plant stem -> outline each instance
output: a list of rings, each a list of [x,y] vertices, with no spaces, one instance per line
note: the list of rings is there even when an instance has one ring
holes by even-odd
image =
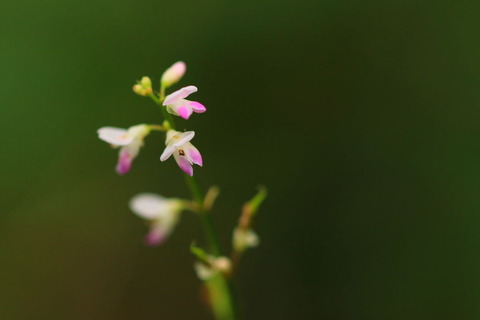
[[[211,278],[205,281],[206,287],[208,288],[210,301],[212,310],[215,316],[216,320],[238,320],[237,313],[238,309],[234,297],[234,292],[232,284],[223,273],[218,272]],[[202,221],[203,228],[206,238],[207,244],[212,254],[216,257],[222,256],[222,250],[219,239],[210,214],[210,211],[205,209],[204,202],[204,196],[195,178],[185,174],[187,184],[192,194],[193,199],[198,208],[200,217]],[[171,128],[175,130],[175,125],[173,117],[162,104],[165,98],[165,91],[162,85],[160,91],[160,97],[151,93],[150,98],[160,107],[165,118],[169,123]]]
[[[227,278],[225,275],[219,272],[205,282],[209,292],[211,305],[214,313],[217,320],[233,320],[238,319],[237,314],[237,309],[233,287],[232,283]],[[222,256],[222,251],[219,239],[212,220],[210,212],[204,207],[204,196],[195,178],[186,174],[185,175],[186,181],[191,191],[194,200],[198,208],[209,249],[213,255],[217,257]]]
[[[214,256],[220,256],[222,251],[220,243],[218,239],[218,236],[214,227],[210,212],[205,209],[204,204],[204,197],[201,191],[195,178],[186,174],[185,173],[186,182],[190,189],[195,202],[199,209],[199,213],[201,217],[209,248]]]

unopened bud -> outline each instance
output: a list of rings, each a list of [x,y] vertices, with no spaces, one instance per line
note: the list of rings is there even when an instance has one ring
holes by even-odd
[[[241,252],[248,248],[250,248],[258,246],[259,242],[259,238],[258,236],[253,230],[249,229],[245,230],[246,229],[238,228],[238,227],[234,230],[233,237],[233,246],[235,250],[236,251]]]
[[[138,83],[133,86],[133,91],[137,94],[143,96],[147,96],[151,94],[152,94],[151,79],[148,77],[144,76]]]
[[[164,88],[165,88],[169,87],[177,82],[182,78],[186,71],[186,65],[184,62],[180,61],[174,64],[166,70],[163,74],[161,78],[161,83]]]
[[[194,268],[197,275],[200,280],[207,280],[212,277],[215,273],[215,271],[209,266],[208,266],[201,262],[197,262],[194,264]]]
[[[212,262],[213,268],[224,274],[228,274],[230,273],[232,268],[232,264],[229,258],[223,256],[221,257],[215,258]]]
[[[232,268],[232,264],[230,259],[223,256],[219,257],[215,257],[208,255],[206,260],[203,262],[195,262],[194,268],[196,272],[198,277],[202,280],[207,280],[212,277],[217,273],[221,273],[225,275],[230,275]]]
[[[147,88],[151,88],[152,85],[151,80],[149,77],[145,76],[140,80],[140,85],[141,83],[142,87]]]
[[[139,95],[143,95],[143,87],[139,84],[135,84],[133,87],[133,91],[137,94]]]

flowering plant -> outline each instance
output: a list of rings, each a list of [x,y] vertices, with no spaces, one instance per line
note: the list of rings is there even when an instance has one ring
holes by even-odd
[[[186,210],[196,213],[201,218],[207,244],[205,249],[192,244],[190,250],[197,260],[194,265],[194,269],[207,288],[209,305],[216,320],[238,320],[238,309],[234,297],[231,279],[245,250],[259,245],[259,238],[252,228],[253,217],[266,196],[266,190],[262,187],[254,197],[244,205],[238,224],[232,232],[232,252],[228,256],[222,251],[211,215],[211,211],[219,192],[218,187],[211,187],[204,196],[194,177],[193,165],[203,166],[202,154],[191,142],[195,135],[194,131],[181,132],[175,129],[174,115],[188,120],[192,114],[206,112],[206,107],[198,102],[185,99],[199,90],[191,84],[165,96],[166,90],[180,80],[186,72],[185,62],[177,62],[165,71],[161,77],[159,93],[154,91],[150,77],[143,77],[133,87],[133,91],[140,96],[150,97],[160,108],[164,118],[162,124],[138,124],[126,129],[114,127],[102,127],[97,131],[99,138],[116,148],[120,147],[116,169],[117,173],[123,175],[130,171],[133,161],[137,157],[147,135],[154,131],[164,132],[165,136],[165,148],[160,156],[160,161],[166,161],[172,156],[180,168],[185,174],[188,186],[192,194],[192,200],[165,197],[151,193],[141,193],[131,199],[129,205],[131,210],[140,217],[148,221],[150,229],[145,239],[146,245],[159,245],[165,242],[176,226],[182,212]]]

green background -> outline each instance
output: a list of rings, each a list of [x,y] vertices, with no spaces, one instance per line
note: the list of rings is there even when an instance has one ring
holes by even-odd
[[[59,319],[208,319],[208,313],[198,298],[200,285],[192,270],[193,258],[187,249],[193,239],[203,243],[198,219],[186,213],[174,234],[162,248],[145,247],[142,242],[147,226],[127,209],[127,201],[138,192],[156,192],[168,196],[188,197],[188,190],[173,160],[161,164],[158,158],[164,148],[161,135],[151,134],[128,176],[120,177],[114,171],[117,153],[96,137],[96,130],[104,125],[127,127],[134,124],[160,121],[161,114],[149,100],[132,94],[131,87],[142,75],[150,75],[157,84],[162,71],[177,60],[187,61],[188,71],[180,85],[194,84],[200,89],[191,99],[201,101],[209,111],[178,123],[178,127],[197,131],[194,143],[203,153],[205,168],[194,168],[202,187],[218,184],[222,192],[213,214],[226,247],[243,202],[252,197],[258,184],[267,185],[270,194],[254,226],[263,242],[245,256],[237,281],[246,320],[327,319],[480,319],[480,173],[479,128],[480,81],[479,5],[471,1],[292,1],[201,0],[156,1],[150,0],[0,1],[0,127],[2,139],[0,163],[0,320]]]

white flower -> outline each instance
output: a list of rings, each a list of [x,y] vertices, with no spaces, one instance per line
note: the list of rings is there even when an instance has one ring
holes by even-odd
[[[121,146],[116,170],[120,174],[125,174],[130,170],[133,160],[138,154],[140,149],[144,144],[143,140],[150,133],[150,126],[143,124],[140,125],[133,126],[128,129],[129,130],[115,127],[102,127],[97,131],[99,138],[115,147]]]
[[[186,173],[191,176],[193,176],[193,169],[192,165],[196,164],[203,167],[202,157],[200,153],[189,141],[193,139],[195,132],[191,131],[183,132],[183,133],[173,130],[168,130],[166,137],[166,147],[160,158],[161,162],[165,161],[173,154],[175,160],[181,169]]]
[[[145,239],[148,245],[158,245],[165,241],[174,229],[178,221],[180,212],[183,208],[183,201],[175,198],[165,198],[159,195],[151,193],[143,193],[137,195],[131,199],[129,205],[131,210],[137,215],[149,221],[150,223],[150,230]]]
[[[193,86],[187,86],[176,91],[167,96],[162,104],[167,107],[167,111],[172,114],[177,115],[185,119],[189,118],[193,112],[198,113],[202,113],[206,111],[206,108],[201,103],[184,99],[193,93],[198,91],[197,87]]]

